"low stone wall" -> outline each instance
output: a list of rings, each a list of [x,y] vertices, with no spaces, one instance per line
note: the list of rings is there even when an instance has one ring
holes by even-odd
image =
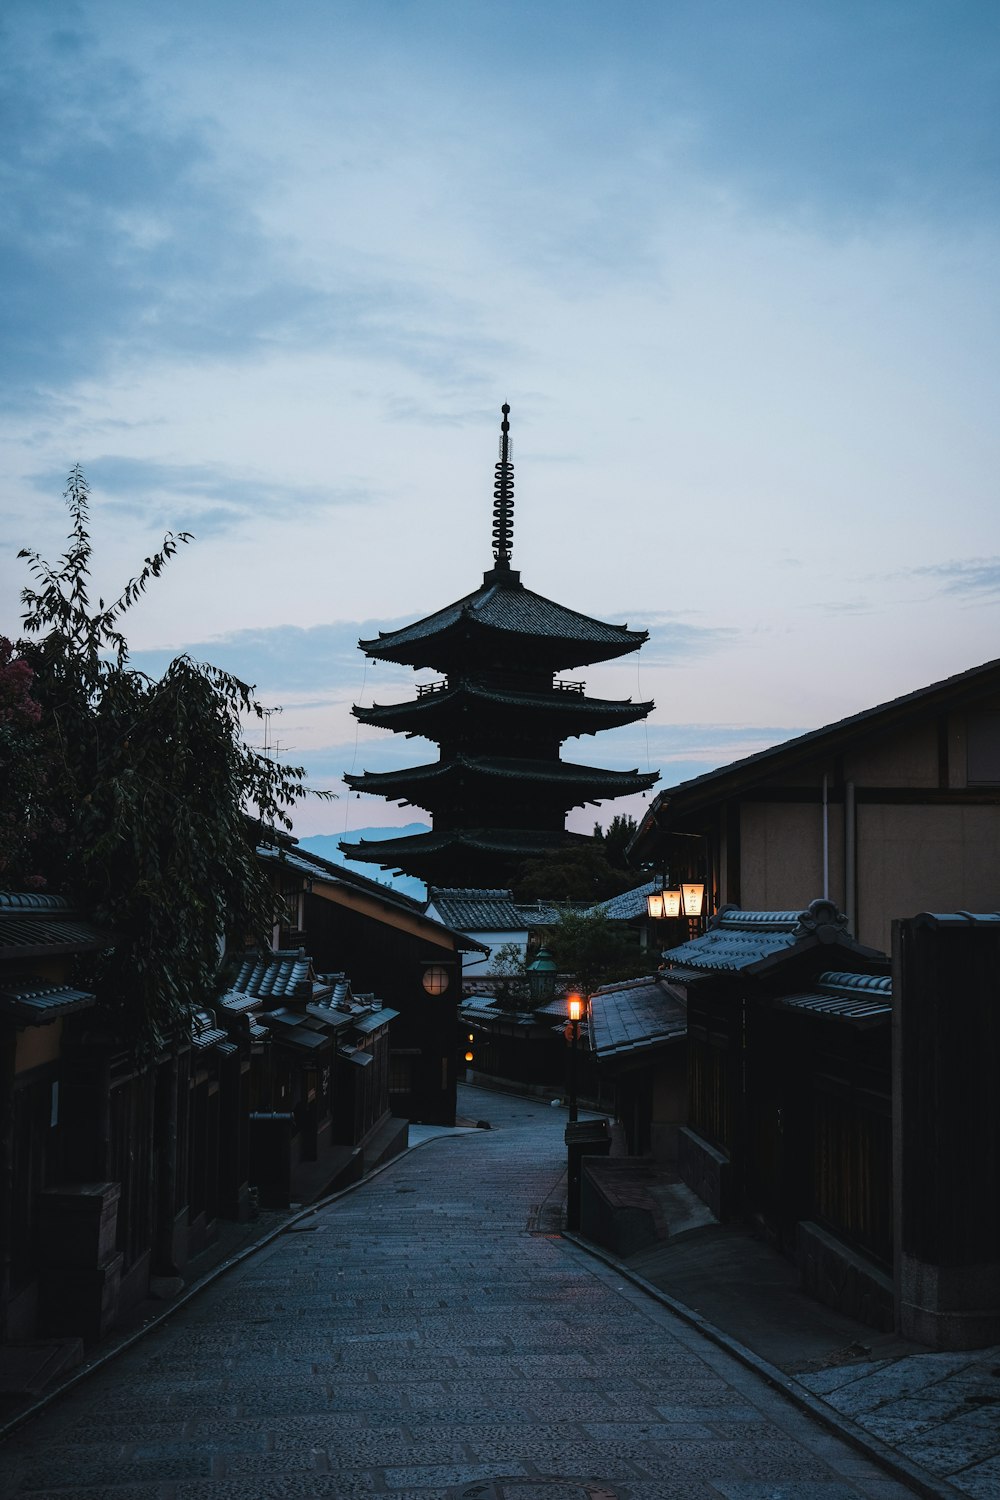
[[[698,1134],[687,1127],[682,1127],[678,1134],[678,1171],[681,1179],[708,1207],[718,1221],[724,1221],[730,1213],[732,1167],[728,1156],[712,1146]]]
[[[663,1171],[653,1162],[645,1159],[585,1157],[583,1161],[580,1228],[583,1235],[623,1259],[668,1236],[669,1230],[651,1188],[665,1181]]]
[[[811,1221],[801,1221],[797,1227],[797,1255],[802,1289],[821,1302],[877,1330],[891,1333],[895,1323],[893,1283],[889,1275],[850,1247]]]

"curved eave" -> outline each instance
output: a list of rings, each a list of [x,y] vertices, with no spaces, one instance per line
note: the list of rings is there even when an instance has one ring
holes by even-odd
[[[431,694],[392,705],[373,704],[368,708],[355,705],[351,711],[360,723],[382,728],[420,733],[435,722],[462,710],[467,704],[493,706],[501,710],[520,710],[531,714],[536,720],[551,719],[564,737],[591,732],[586,726],[591,723],[595,729],[618,727],[644,719],[653,709],[655,703],[591,699],[582,694],[561,693],[539,694],[504,692],[463,687]]]
[[[368,656],[404,665],[444,667],[457,650],[468,651],[470,636],[520,651],[530,648],[536,657],[544,655],[558,665],[568,667],[612,659],[638,649],[648,638],[648,633],[588,617],[519,586],[511,587],[486,587],[425,618],[394,632],[380,632],[378,638],[359,641],[359,646]]]
[[[649,788],[658,780],[658,773],[639,773],[637,769],[620,771],[582,766],[560,761],[551,763],[511,760],[489,760],[460,756],[453,759],[390,772],[367,772],[345,775],[344,780],[351,790],[386,796],[419,796],[420,787],[442,790],[456,780],[508,781],[537,784],[578,795],[588,789],[602,796],[616,796]]]
[[[585,836],[569,833],[541,833],[536,830],[498,829],[480,829],[433,832],[396,839],[378,840],[363,840],[353,844],[342,841],[340,847],[346,858],[380,865],[387,869],[414,869],[452,861],[461,852],[515,859],[529,859],[567,846],[586,845],[592,841]]]

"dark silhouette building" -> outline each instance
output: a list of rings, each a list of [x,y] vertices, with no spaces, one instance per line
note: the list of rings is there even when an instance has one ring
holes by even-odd
[[[513,523],[513,468],[505,403],[493,503],[493,565],[477,590],[416,622],[358,644],[369,657],[441,672],[442,680],[422,686],[408,702],[352,710],[360,722],[430,739],[440,745],[438,760],[402,770],[344,776],[349,787],[427,809],[434,823],[431,833],[340,846],[349,857],[401,870],[434,884],[492,886],[505,883],[520,863],[580,838],[565,831],[566,813],[574,807],[643,790],[655,783],[657,774],[609,770],[560,759],[563,740],[640,720],[652,710],[652,702],[612,701],[586,697],[583,682],[560,679],[559,672],[621,656],[640,648],[648,635],[578,613],[525,588],[511,564]]]

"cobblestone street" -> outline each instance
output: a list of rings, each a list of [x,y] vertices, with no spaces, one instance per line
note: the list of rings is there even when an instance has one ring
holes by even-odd
[[[494,1127],[431,1139],[340,1200],[298,1223],[13,1435],[3,1453],[2,1495],[163,1500],[391,1495],[397,1500],[746,1500],[846,1500],[860,1496],[891,1500],[913,1493],[788,1403],[762,1380],[614,1272],[550,1232],[564,1193],[563,1110],[478,1092],[465,1105]]]

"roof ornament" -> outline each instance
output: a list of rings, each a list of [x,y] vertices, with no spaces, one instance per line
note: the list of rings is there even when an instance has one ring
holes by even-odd
[[[513,467],[509,434],[509,405],[505,402],[502,406],[502,418],[499,451],[499,460],[495,466],[492,543],[496,569],[509,570],[512,550],[513,514]]]

